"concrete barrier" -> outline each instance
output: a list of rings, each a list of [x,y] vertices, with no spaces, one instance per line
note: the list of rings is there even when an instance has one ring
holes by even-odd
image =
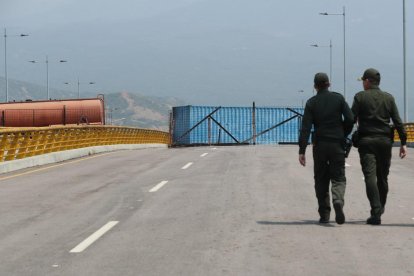
[[[98,146],[93,147],[83,148],[63,151],[40,155],[35,156],[22,159],[2,162],[0,164],[0,174],[6,173],[22,169],[38,166],[61,162],[67,160],[78,158],[95,154],[106,152],[116,151],[121,150],[133,150],[151,148],[166,148],[169,146],[165,144],[120,144],[116,145]]]

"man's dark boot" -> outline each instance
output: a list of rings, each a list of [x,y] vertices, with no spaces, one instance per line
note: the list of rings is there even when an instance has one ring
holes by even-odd
[[[320,223],[325,223],[323,224],[329,223],[330,217],[330,215],[324,215],[320,217],[319,222]]]
[[[380,218],[371,216],[371,217],[368,218],[366,222],[367,224],[374,225],[379,225],[381,224],[381,220]]]
[[[343,210],[343,204],[339,202],[336,202],[332,205],[334,205],[335,213],[336,213],[335,220],[337,224],[343,224],[345,221],[345,216]]]

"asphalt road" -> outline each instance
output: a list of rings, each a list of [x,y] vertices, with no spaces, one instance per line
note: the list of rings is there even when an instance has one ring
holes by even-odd
[[[389,180],[390,190],[388,203],[381,227],[366,225],[369,209],[357,153],[354,148],[348,160],[345,212],[347,223],[338,226],[334,221],[326,225],[318,225],[317,204],[313,187],[313,167],[311,153],[307,153],[308,165],[304,168],[298,164],[296,146],[246,146],[242,147],[210,147],[124,151],[98,155],[57,164],[0,175],[0,275],[286,275],[414,275],[414,269],[414,150],[410,148],[406,159],[399,160],[395,147]]]

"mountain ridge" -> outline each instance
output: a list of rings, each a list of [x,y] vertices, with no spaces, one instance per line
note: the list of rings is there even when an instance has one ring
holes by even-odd
[[[98,93],[104,95],[106,114],[106,120],[107,124],[111,124],[160,130],[167,131],[169,124],[169,114],[173,107],[186,104],[183,100],[173,97],[160,97],[144,95],[126,91],[111,93]],[[43,86],[19,80],[9,79],[9,101],[45,100],[46,88]],[[72,99],[76,98],[76,94],[72,92],[53,88],[49,88],[49,93],[53,100]],[[5,103],[5,78],[0,76],[0,86],[3,93],[0,97]],[[84,92],[85,98],[93,98],[97,96],[96,93]]]

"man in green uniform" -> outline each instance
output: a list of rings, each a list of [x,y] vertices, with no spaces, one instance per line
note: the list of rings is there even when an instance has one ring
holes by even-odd
[[[362,78],[364,91],[359,92],[355,95],[352,110],[358,125],[359,141],[358,149],[360,157],[360,161],[365,180],[367,196],[370,202],[371,208],[371,215],[367,220],[367,224],[376,225],[381,224],[381,216],[384,212],[384,208],[386,203],[388,190],[388,177],[391,159],[391,155],[394,132],[390,125],[390,118],[397,130],[401,141],[400,153],[400,157],[404,158],[407,152],[406,145],[407,135],[401,120],[399,114],[394,98],[391,94],[381,91],[379,87],[381,77],[379,72],[375,69],[369,68],[364,73]]]
[[[301,165],[306,166],[306,160],[305,153],[312,127],[315,127],[312,139],[313,147],[315,189],[319,207],[320,223],[328,223],[331,209],[330,202],[329,184],[332,182],[332,200],[336,215],[335,220],[339,225],[345,223],[345,216],[343,212],[345,187],[346,187],[345,166],[345,155],[344,144],[345,138],[349,135],[352,130],[354,121],[353,115],[343,96],[338,93],[328,91],[330,85],[328,76],[324,73],[317,73],[314,78],[314,84],[317,94],[307,101],[305,108],[299,140],[299,161]]]

